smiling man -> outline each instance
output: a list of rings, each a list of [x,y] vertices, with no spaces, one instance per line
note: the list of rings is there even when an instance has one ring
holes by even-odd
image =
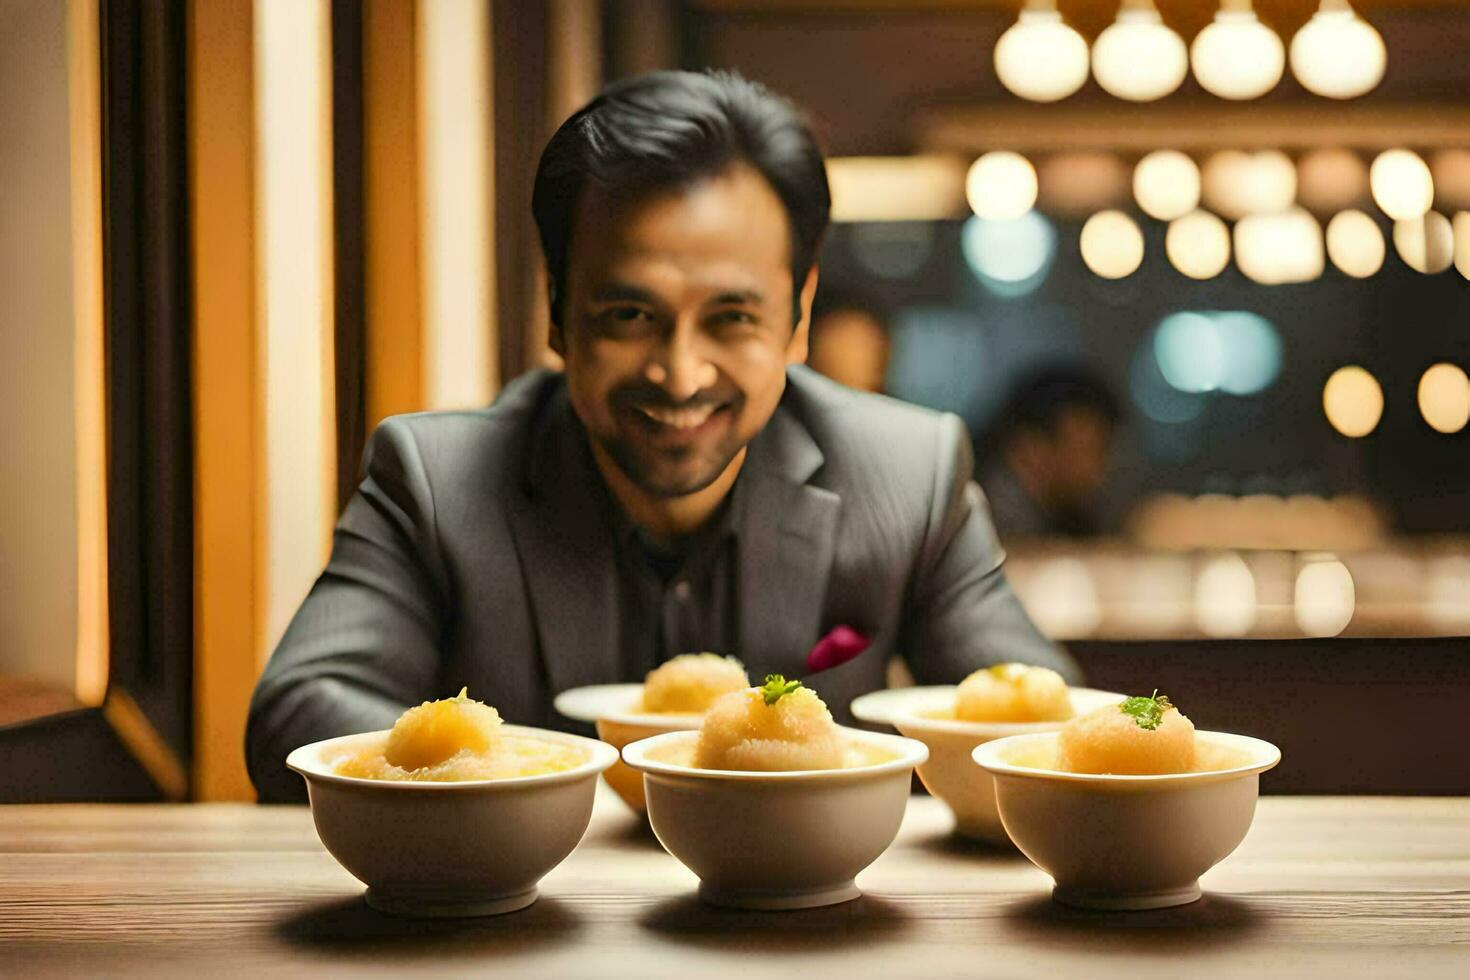
[[[740,656],[752,674],[805,675],[808,650],[835,626],[848,626],[868,639],[864,653],[810,680],[841,719],[852,697],[883,685],[888,659],[901,655],[919,682],[952,683],[983,665],[1014,660],[1050,666],[1076,679],[1072,662],[1034,629],[1004,579],[1000,549],[972,474],[969,440],[958,419],[842,388],[801,367],[830,202],[822,155],[793,106],[758,85],[727,74],[656,73],[614,85],[561,126],[543,153],[532,198],[551,286],[552,346],[566,361],[563,373],[535,371],[511,384],[488,410],[390,418],[369,442],[363,481],[339,522],[331,560],[267,665],[252,702],[246,748],[252,778],[264,799],[301,799],[304,789],[282,762],[292,747],[334,735],[389,726],[406,706],[467,687],[515,723],[557,726],[551,698],[572,686],[633,680],[678,653],[709,650]]]

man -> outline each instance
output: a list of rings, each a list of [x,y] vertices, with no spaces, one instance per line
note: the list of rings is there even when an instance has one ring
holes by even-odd
[[[1096,504],[1110,466],[1113,441],[1120,415],[1118,403],[1106,386],[1088,371],[1066,365],[1039,370],[1018,384],[998,414],[987,447],[982,447],[979,479],[989,502],[992,517],[1003,539],[1048,536],[1086,537],[1099,532]]]
[[[881,687],[888,657],[901,651],[921,682],[954,681],[991,661],[1024,660],[1076,673],[1069,660],[1036,632],[1003,578],[1000,552],[973,482],[967,436],[958,420],[846,390],[801,368],[829,199],[822,158],[807,127],[789,103],[736,76],[656,73],[613,86],[561,126],[543,153],[532,197],[551,284],[552,345],[566,362],[563,375],[537,371],[512,383],[489,410],[390,418],[375,433],[365,455],[365,478],[339,521],[331,561],[282,639],[255,692],[246,739],[251,776],[264,799],[300,799],[302,786],[281,764],[290,749],[319,738],[389,726],[406,706],[467,687],[514,723],[566,726],[550,708],[555,693],[584,684],[635,680],[673,654],[706,649],[740,656],[754,678],[773,671],[801,677],[808,651],[829,629],[846,624],[871,639],[866,653],[821,675],[814,684],[841,718],[854,695]]]
[[[825,284],[814,299],[810,328],[810,351],[806,364],[817,372],[856,390],[878,393],[883,391],[891,347],[886,314],[878,304],[856,292],[835,290]]]

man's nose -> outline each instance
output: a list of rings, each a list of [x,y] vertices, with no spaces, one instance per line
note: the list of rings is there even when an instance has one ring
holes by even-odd
[[[698,331],[680,323],[672,330],[651,359],[645,371],[647,379],[665,390],[674,402],[688,401],[701,391],[714,385],[718,375],[717,369],[706,357],[702,350]]]

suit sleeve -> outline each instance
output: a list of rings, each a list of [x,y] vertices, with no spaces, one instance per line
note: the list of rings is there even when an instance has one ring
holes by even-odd
[[[255,688],[247,723],[246,752],[249,773],[262,801],[304,801],[304,782],[283,764],[288,752],[301,745],[339,735],[389,727],[406,707],[433,696],[439,671],[442,626],[445,622],[443,572],[437,547],[431,488],[409,426],[401,420],[389,419],[375,431],[365,454],[363,480],[337,524],[330,561],[291,622]]]
[[[973,671],[989,665],[1013,661],[1048,667],[1059,672],[1071,685],[1081,682],[1081,672],[1069,655],[1037,630],[1003,574],[1004,555],[981,490],[973,479],[973,455],[962,421],[951,414],[941,418],[935,486],[926,536],[906,606],[900,649],[917,681],[922,684],[954,684]]]

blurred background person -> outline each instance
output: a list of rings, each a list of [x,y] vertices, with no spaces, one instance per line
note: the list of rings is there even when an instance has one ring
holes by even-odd
[[[977,450],[978,478],[989,499],[993,519],[1002,537],[1093,536],[1102,530],[1096,507],[1110,468],[1120,410],[1117,400],[1101,380],[1081,367],[1057,366],[1042,369],[1023,379],[1012,391]]]
[[[879,393],[885,391],[885,380],[891,353],[888,310],[879,300],[860,291],[839,286],[832,288],[822,285],[815,299],[810,328],[808,365],[820,373],[856,390]]]

